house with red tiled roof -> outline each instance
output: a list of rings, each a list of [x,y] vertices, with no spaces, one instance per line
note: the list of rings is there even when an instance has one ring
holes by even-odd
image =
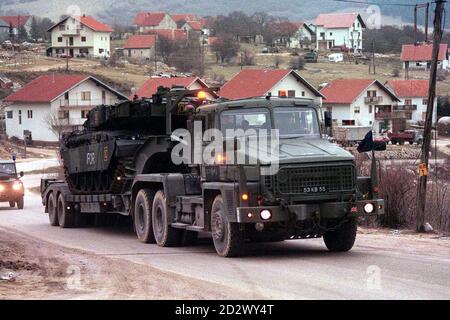
[[[400,100],[390,89],[377,80],[371,79],[337,79],[325,85],[320,91],[325,97],[323,105],[327,110],[332,112],[333,121],[338,126],[344,126],[348,125],[373,127],[375,131],[379,133],[392,127],[392,121],[395,119],[402,119],[406,118],[404,112],[400,111],[396,108]]]
[[[187,14],[183,13],[185,14],[171,14],[172,19],[177,23],[178,28],[181,28],[186,22],[191,21],[199,21],[198,17],[194,14]]]
[[[172,77],[168,78],[162,77],[152,77],[145,82],[129,99],[139,98],[151,98],[157,91],[159,87],[173,88],[174,87],[182,87],[186,89],[191,90],[204,89],[209,87],[204,81],[197,77]],[[208,92],[207,96],[209,99],[216,98],[210,94]]]
[[[31,29],[31,16],[27,15],[15,15],[13,16],[0,16],[0,29],[4,29],[2,30],[5,31],[9,34],[9,28],[12,27],[12,30],[14,35],[18,35],[19,33],[19,28],[24,27],[28,34],[30,34],[29,33]],[[8,26],[5,29],[4,26]]]
[[[51,32],[52,45],[50,51],[52,56],[59,57],[85,57],[89,56],[94,57],[101,57],[105,58],[110,56],[110,38],[113,31],[110,27],[90,16],[83,15],[81,16],[70,16],[66,17],[51,27],[48,31]]]
[[[140,33],[143,33],[148,30],[163,29],[177,29],[177,24],[171,16],[164,12],[140,12],[134,17],[133,24]]]
[[[94,77],[86,75],[54,74],[49,74],[38,77],[22,88],[4,99],[6,118],[6,134],[10,137],[16,137],[23,140],[24,129],[30,132],[34,141],[51,142],[59,142],[59,133],[65,131],[69,132],[77,129],[81,129],[86,119],[88,111],[97,105],[106,104],[110,105],[128,99],[126,96]]]
[[[242,99],[254,97],[264,97],[269,95],[276,97],[281,96],[313,99],[320,105],[324,96],[294,70],[268,69],[244,69],[237,74],[220,89],[220,96],[224,98],[233,100],[238,99]]]
[[[124,46],[124,54],[129,58],[143,60],[149,60],[155,57],[155,47],[157,39],[157,35],[150,34],[148,35],[133,35],[129,36]]]
[[[401,60],[403,63],[403,69],[420,69],[429,70],[431,66],[433,45],[431,44],[421,44],[417,45],[411,44],[407,44],[402,46]],[[441,44],[440,47],[438,61],[438,69],[442,69],[447,70],[449,67],[449,52],[447,44]]]
[[[156,37],[164,38],[170,40],[186,40],[188,39],[188,35],[187,31],[180,29],[155,29],[153,30],[147,30],[143,33],[146,34],[152,34],[158,36]]]
[[[288,43],[288,47],[293,48],[307,49],[311,49],[315,48],[315,30],[313,30],[313,27],[304,22],[292,22],[292,24],[296,26],[297,30],[295,34],[291,37]]]
[[[400,99],[397,110],[403,110],[408,113],[408,119],[413,123],[417,123],[425,120],[426,113],[428,102],[429,80],[392,80],[387,82],[386,86],[392,90]],[[437,96],[434,102],[434,108],[433,121],[437,121]]]
[[[316,47],[320,50],[329,50],[335,47],[344,47],[353,51],[354,52],[361,52],[363,48],[363,30],[367,27],[360,14],[356,13],[332,13],[330,14],[320,14],[315,20],[313,24],[316,26]]]

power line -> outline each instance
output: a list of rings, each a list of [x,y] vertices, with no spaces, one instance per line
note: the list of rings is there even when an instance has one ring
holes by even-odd
[[[396,3],[382,3],[367,1],[347,0],[334,0],[332,1],[339,2],[350,3],[368,5],[387,6],[392,6],[409,7],[413,7],[422,5],[426,5],[427,3],[412,4]]]

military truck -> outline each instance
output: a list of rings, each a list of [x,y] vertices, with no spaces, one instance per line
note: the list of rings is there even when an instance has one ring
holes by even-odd
[[[230,101],[225,100],[205,101],[205,91],[161,88],[152,98],[132,101],[113,106],[100,106],[89,112],[85,130],[66,136],[61,148],[66,174],[64,182],[45,178],[41,182],[42,201],[51,224],[65,228],[78,226],[86,215],[120,215],[131,217],[139,241],[169,247],[190,244],[202,233],[212,237],[217,254],[223,257],[232,257],[244,254],[247,241],[262,242],[317,238],[322,237],[329,251],[343,252],[351,249],[355,241],[358,216],[384,214],[384,201],[378,198],[378,186],[375,162],[373,162],[372,177],[357,177],[353,155],[322,138],[321,112],[312,100],[270,97]],[[174,148],[185,142],[174,131],[182,128],[195,137],[195,128],[200,129],[200,151],[204,151],[208,143],[201,138],[209,129],[246,129],[240,137],[230,137],[232,148],[224,148],[223,154],[213,154],[213,162],[189,163],[174,163],[172,155]],[[279,129],[278,160],[279,169],[268,175],[271,162],[247,155],[245,164],[229,163],[226,159],[243,151],[245,142],[249,142],[251,137],[246,133],[265,129]],[[197,143],[188,148],[199,148]]]
[[[9,202],[9,207],[14,208],[17,204],[17,208],[21,211],[24,207],[24,187],[22,181],[19,179],[24,176],[23,172],[17,173],[15,161],[13,160],[0,160],[0,202]]]

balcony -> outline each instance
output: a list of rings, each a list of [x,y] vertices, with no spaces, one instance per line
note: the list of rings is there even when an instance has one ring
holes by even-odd
[[[365,100],[365,104],[378,104],[383,102],[383,97],[381,96],[378,96],[374,97],[366,97]]]
[[[394,106],[394,111],[416,111],[417,109],[417,105],[401,105],[397,106]]]
[[[113,104],[116,102],[114,101],[110,101],[110,99],[97,99],[83,100],[78,98],[78,99],[63,100],[59,100],[59,108],[63,110],[69,110],[73,108],[85,108],[90,109],[97,106],[105,104]]]
[[[384,112],[379,112],[375,113],[375,120],[385,120],[402,119],[411,120],[412,118],[412,112],[404,111],[395,111],[391,112],[388,111]]]
[[[70,30],[66,30],[62,31],[62,35],[65,36],[76,36],[80,35],[80,29],[68,29]]]

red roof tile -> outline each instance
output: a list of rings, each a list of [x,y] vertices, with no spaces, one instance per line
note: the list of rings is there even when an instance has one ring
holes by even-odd
[[[194,14],[172,14],[171,16],[174,21],[178,23],[178,22],[183,21],[187,22],[188,21],[198,21],[198,19],[196,15]]]
[[[164,12],[139,12],[134,19],[134,24],[140,26],[158,26],[167,14]]]
[[[350,104],[358,98],[370,85],[377,80],[371,79],[339,79],[333,81],[321,90],[320,91],[326,98],[324,102],[328,104],[329,103],[342,104]]]
[[[188,21],[187,23],[193,30],[197,31],[201,31],[205,25],[205,23],[201,21]]]
[[[331,14],[319,14],[314,23],[315,25],[330,29],[341,28],[348,28],[352,27],[353,23],[359,18],[363,24],[363,27],[365,27],[364,23],[362,19],[358,13],[335,13]]]
[[[154,46],[156,41],[156,35],[131,35],[127,40],[124,46],[124,49],[148,49]]]
[[[429,85],[429,80],[392,80],[387,83],[388,86],[393,89],[393,90],[398,97],[405,98],[428,97]]]
[[[158,36],[161,37],[172,40],[185,40],[189,37],[186,31],[181,29],[155,29],[153,30],[147,30],[143,33],[149,34],[153,34]]]
[[[157,88],[161,86],[171,88],[174,86],[182,86],[188,89],[194,82],[199,81],[205,86],[198,77],[174,77],[172,78],[152,78],[148,80],[136,91],[136,95],[140,98],[149,98],[157,92]],[[134,99],[133,95],[130,99]]]
[[[26,24],[30,18],[30,16],[0,16],[0,19],[4,21],[7,25],[12,25],[13,28],[17,28],[26,25]]]
[[[98,21],[92,17],[90,16],[80,16],[82,17],[77,17],[77,21],[78,20],[84,25],[95,31],[100,32],[113,32],[113,30],[107,25]]]
[[[410,45],[402,45],[401,61],[432,61],[432,55],[433,45],[429,44],[423,45],[418,45],[416,46],[412,44]],[[446,60],[448,52],[448,44],[441,44],[439,54],[439,61]]]
[[[50,102],[52,101],[74,86],[88,78],[88,76],[84,75],[49,74],[41,76],[34,80],[18,91],[5,98],[5,101],[10,102],[30,102],[39,103]]]

